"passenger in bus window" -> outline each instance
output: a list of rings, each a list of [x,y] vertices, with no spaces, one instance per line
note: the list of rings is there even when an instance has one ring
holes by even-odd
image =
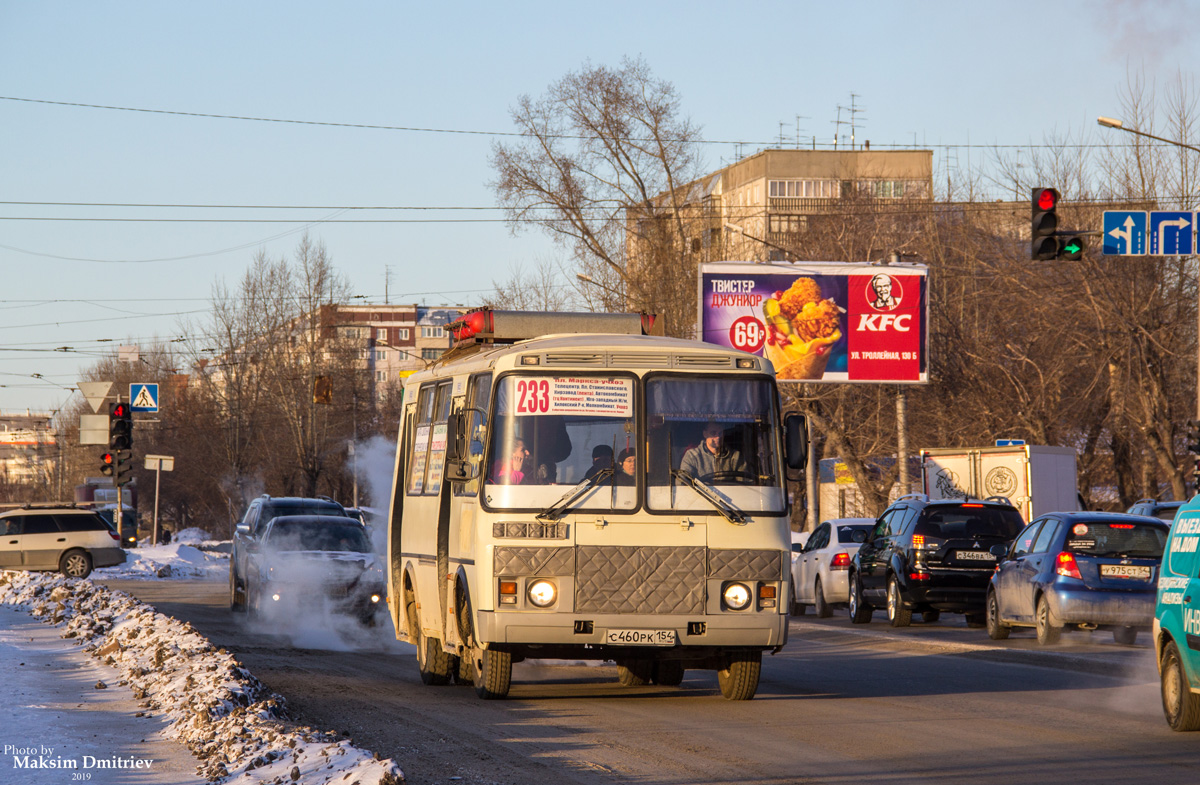
[[[525,477],[524,466],[529,453],[525,446],[524,439],[515,439],[513,445],[513,450],[509,458],[498,460],[493,468],[493,481],[499,484],[519,484],[523,482]]]
[[[686,451],[681,459],[680,470],[697,479],[734,474],[747,474],[747,467],[739,452],[728,447],[725,442],[725,428],[719,423],[711,421],[704,426],[702,443]]]
[[[585,473],[583,479],[588,481],[602,470],[612,468],[613,464],[613,450],[611,446],[605,444],[601,444],[594,447],[592,453],[592,465]]]
[[[617,485],[636,485],[636,453],[633,447],[622,450],[618,455],[617,461],[616,482]]]

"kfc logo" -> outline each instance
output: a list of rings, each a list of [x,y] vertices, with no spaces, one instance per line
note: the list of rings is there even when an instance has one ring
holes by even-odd
[[[886,274],[878,273],[871,278],[869,287],[865,292],[866,298],[873,309],[884,311],[889,311],[898,307],[901,303],[903,292],[898,280]]]
[[[912,315],[908,314],[895,315],[887,314],[861,314],[858,326],[859,331],[881,332],[886,331],[891,327],[898,332],[910,332]]]

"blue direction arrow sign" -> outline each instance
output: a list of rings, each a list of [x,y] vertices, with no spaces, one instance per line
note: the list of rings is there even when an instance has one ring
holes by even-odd
[[[1147,212],[1142,211],[1104,211],[1102,254],[1107,255],[1146,255]]]
[[[1180,211],[1152,211],[1149,215],[1149,255],[1189,255],[1193,253],[1193,236],[1195,225],[1195,213]]]
[[[1023,445],[1026,443],[1024,439],[996,439],[995,442],[996,446],[1014,446]]]
[[[155,383],[135,383],[130,385],[129,397],[131,402],[130,407],[132,412],[157,412],[159,408],[159,385]]]

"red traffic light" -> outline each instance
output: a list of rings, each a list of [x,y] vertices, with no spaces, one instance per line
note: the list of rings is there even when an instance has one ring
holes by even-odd
[[[117,418],[124,418],[130,415],[129,404],[119,402],[110,405],[110,417]]]
[[[101,473],[105,476],[112,476],[114,471],[115,457],[112,452],[102,454],[101,459]]]
[[[1046,211],[1055,209],[1058,197],[1057,190],[1050,188],[1043,188],[1038,190],[1036,201],[1037,209]]]

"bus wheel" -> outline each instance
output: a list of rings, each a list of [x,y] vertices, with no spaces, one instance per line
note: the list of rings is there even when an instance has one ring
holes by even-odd
[[[474,679],[475,691],[478,697],[486,700],[506,698],[511,685],[512,653],[486,649],[474,649]]]
[[[722,694],[727,700],[748,700],[753,698],[757,690],[761,669],[761,650],[748,652],[738,652],[728,655],[726,667],[718,672],[718,680]]]
[[[419,671],[423,683],[427,685],[445,685],[449,683],[453,669],[453,664],[450,655],[444,651],[440,640],[436,638],[427,638],[421,630],[415,614],[415,603],[410,603],[409,607],[410,629],[415,629],[417,656]]]
[[[653,660],[633,659],[629,660],[617,660],[618,679],[620,684],[627,687],[642,686],[648,684],[652,680],[654,668]]]

